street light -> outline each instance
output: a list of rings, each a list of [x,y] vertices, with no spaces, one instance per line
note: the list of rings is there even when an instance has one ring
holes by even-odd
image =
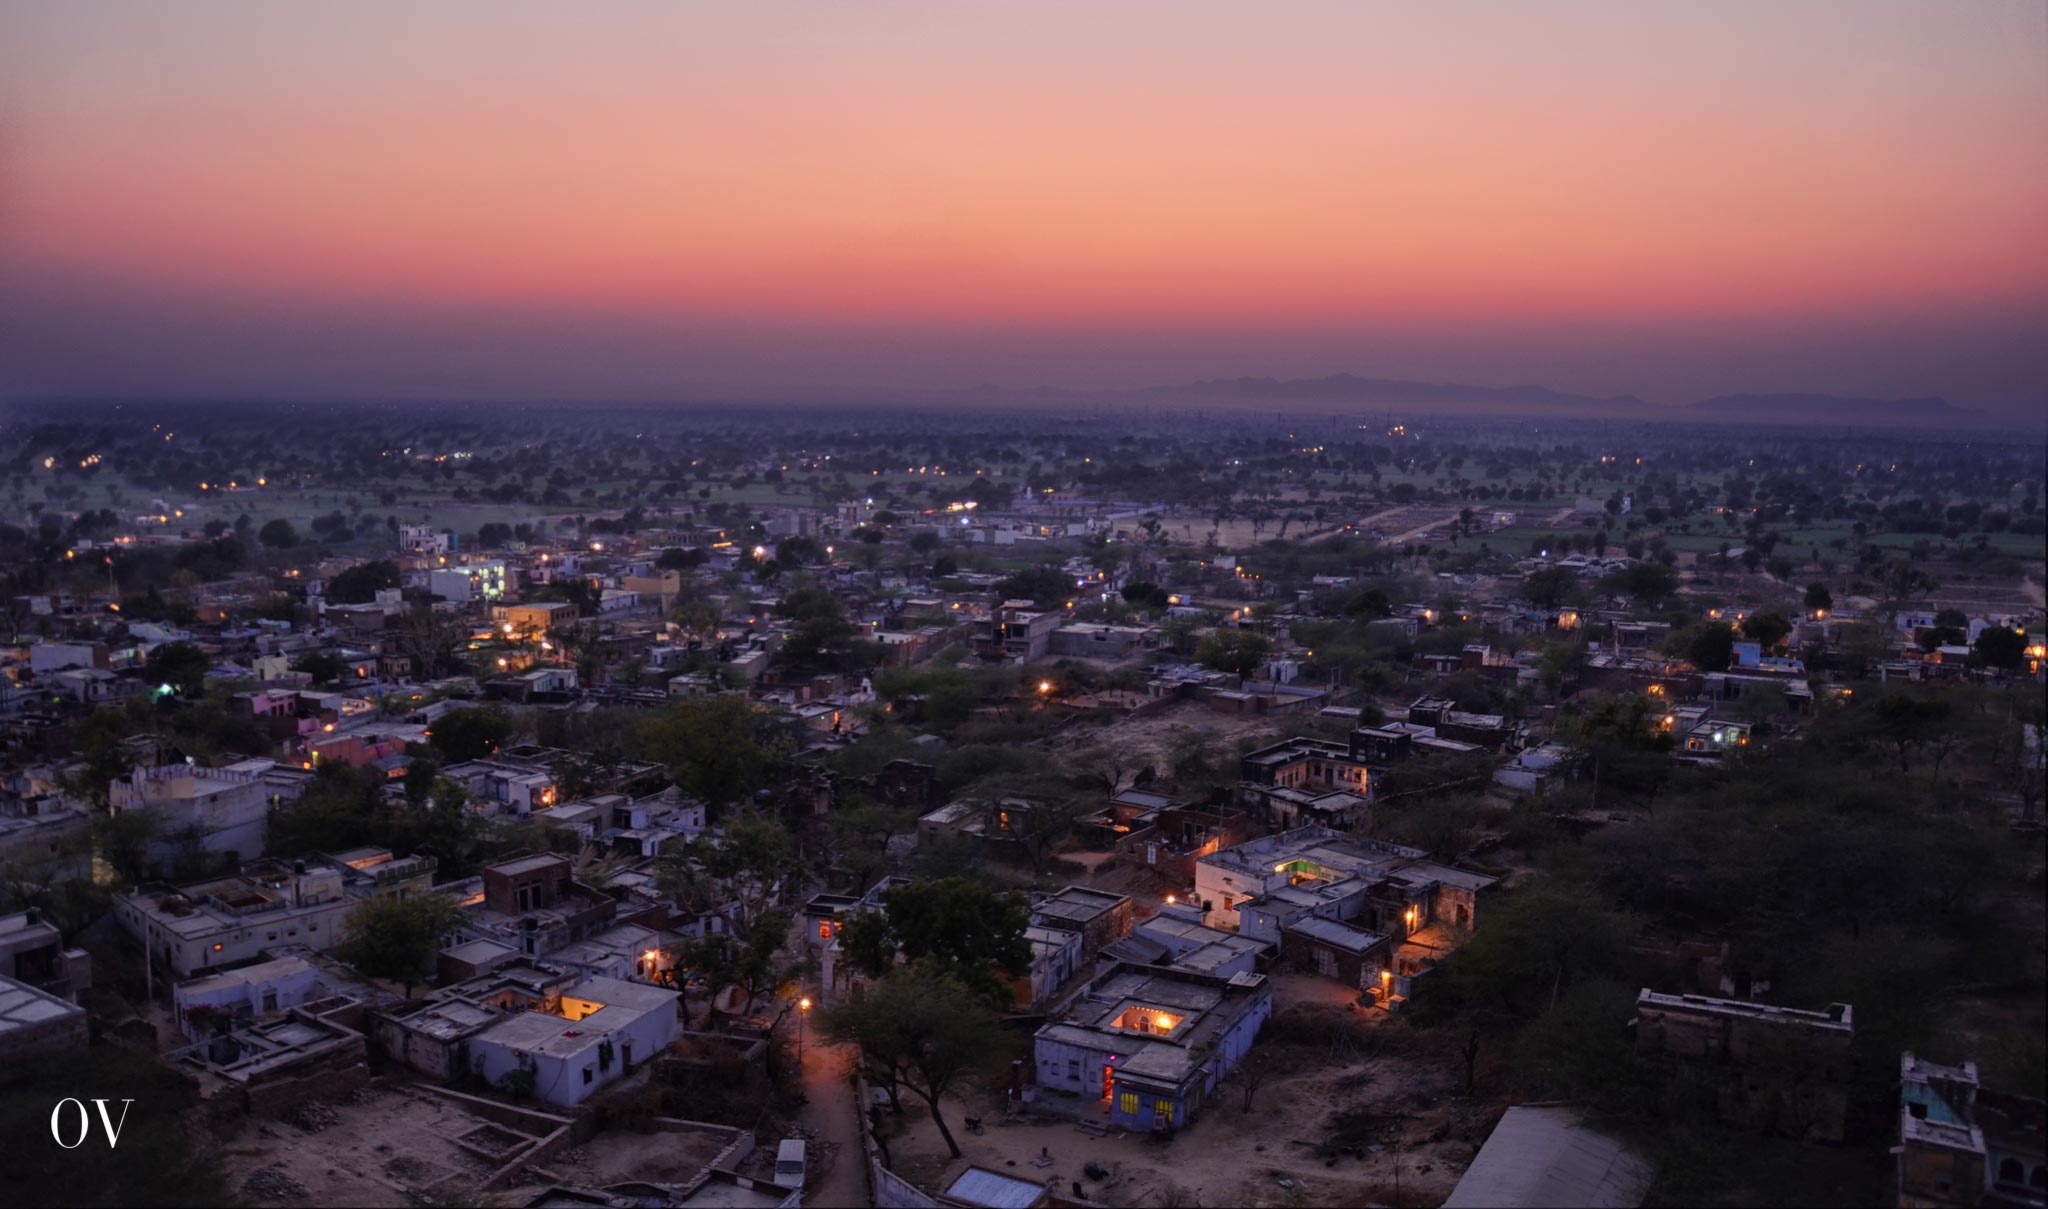
[[[801,997],[798,1005],[800,1009],[799,1022],[799,1065],[801,1066],[803,1058],[805,1023],[813,1002],[807,997]]]

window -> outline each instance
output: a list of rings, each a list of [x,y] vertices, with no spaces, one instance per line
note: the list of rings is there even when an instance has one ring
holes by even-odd
[[[1163,1098],[1155,1099],[1155,1117],[1169,1125],[1173,1125],[1174,1119],[1175,1105],[1173,1101]]]
[[[1067,1062],[1067,1077],[1074,1080],[1078,1081],[1080,1077],[1080,1070],[1081,1064],[1079,1058],[1070,1058]]]
[[[821,922],[819,926],[819,939],[830,939],[832,934],[831,926],[829,922]]]
[[[593,1067],[587,1066],[582,1069],[583,1083],[590,1084],[593,1080]]]
[[[1119,1112],[1127,1116],[1135,1116],[1139,1109],[1139,1096],[1134,1092],[1122,1092],[1119,1097]]]

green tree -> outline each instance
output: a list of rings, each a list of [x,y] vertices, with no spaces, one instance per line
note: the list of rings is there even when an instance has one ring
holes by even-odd
[[[1572,569],[1563,567],[1544,567],[1524,575],[1520,588],[1521,597],[1541,609],[1552,609],[1560,606],[1577,590],[1577,575]]]
[[[1706,622],[1694,628],[1687,634],[1683,652],[1687,658],[1704,672],[1724,672],[1733,660],[1734,630],[1726,624],[1719,622]]]
[[[367,603],[374,600],[378,591],[400,587],[400,570],[393,561],[387,559],[363,563],[340,572],[327,585],[326,598],[330,603],[345,604]]]
[[[2025,656],[2026,634],[2003,626],[1992,625],[1984,628],[1980,633],[1975,646],[1976,653],[1986,666],[2003,671],[2015,670],[2020,667]]]
[[[150,678],[162,684],[168,684],[179,693],[189,697],[197,697],[203,694],[205,674],[211,665],[211,658],[202,648],[191,642],[171,642],[158,645],[149,651],[145,668]]]
[[[946,1121],[942,1100],[965,1080],[994,1066],[1008,1054],[1008,1040],[987,1001],[960,981],[919,970],[892,974],[859,1000],[843,1003],[824,1012],[822,1033],[836,1043],[857,1045],[865,1071],[891,1089],[903,1087],[924,1100],[954,1159],[962,1155]]]
[[[298,536],[294,527],[288,519],[276,518],[264,524],[258,534],[258,539],[263,545],[278,549],[290,548],[298,544]]]
[[[644,726],[641,737],[649,757],[668,766],[674,779],[684,791],[719,808],[748,797],[765,782],[775,764],[775,754],[763,740],[764,717],[741,695],[719,695],[684,699]]]
[[[1907,693],[1893,693],[1878,700],[1873,708],[1879,731],[1884,739],[1893,744],[1898,756],[1901,774],[1910,771],[1910,754],[1913,749],[1937,740],[1950,719],[1952,708],[1947,700]]]
[[[1261,633],[1240,629],[1220,628],[1212,631],[1201,640],[1196,651],[1196,658],[1206,666],[1247,677],[1263,666],[1272,649],[1271,640]]]
[[[348,664],[338,654],[325,650],[306,652],[293,663],[295,670],[307,673],[315,685],[328,685],[337,681],[347,672]]]
[[[729,821],[716,843],[701,840],[691,848],[704,872],[719,881],[725,902],[717,908],[730,930],[745,938],[777,894],[781,881],[793,872],[791,836],[781,823],[764,814],[751,812]]]
[[[498,706],[474,706],[451,710],[434,719],[427,734],[437,752],[446,760],[456,762],[483,758],[501,749],[512,737],[514,730],[511,716]]]
[[[997,971],[1020,977],[1028,973],[1032,951],[1023,934],[1029,923],[1029,906],[1020,895],[999,895],[983,881],[954,877],[895,887],[883,893],[887,931],[884,939],[864,938],[864,959],[887,968],[899,950],[907,960],[958,981],[996,1005],[1009,1002],[1010,994]]]
[[[343,920],[343,937],[335,952],[339,958],[367,976],[400,982],[408,999],[413,987],[429,976],[447,935],[461,922],[462,914],[451,898],[440,894],[425,894],[400,900],[380,899],[364,901]]]
[[[1766,610],[1752,613],[1742,621],[1742,631],[1744,636],[1759,643],[1760,647],[1767,652],[1776,648],[1791,633],[1792,623],[1780,613]]]
[[[1833,597],[1827,585],[1823,582],[1815,582],[1808,585],[1805,590],[1804,601],[1805,608],[1810,611],[1828,610],[1833,608]]]

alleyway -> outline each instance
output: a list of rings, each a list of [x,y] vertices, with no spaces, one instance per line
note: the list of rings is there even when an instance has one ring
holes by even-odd
[[[871,1205],[859,1135],[851,1072],[852,1048],[825,1045],[813,1036],[805,1042],[803,1059],[806,1102],[799,1114],[799,1121],[815,1137],[809,1162],[814,1174],[804,1194],[804,1205],[821,1209],[850,1209]],[[828,1165],[816,1151],[821,1143],[834,1148]]]

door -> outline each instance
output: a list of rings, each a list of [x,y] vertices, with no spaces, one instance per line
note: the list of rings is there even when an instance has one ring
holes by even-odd
[[[1101,1099],[1108,1100],[1112,1094],[1114,1075],[1114,1067],[1106,1064],[1102,1070]]]

